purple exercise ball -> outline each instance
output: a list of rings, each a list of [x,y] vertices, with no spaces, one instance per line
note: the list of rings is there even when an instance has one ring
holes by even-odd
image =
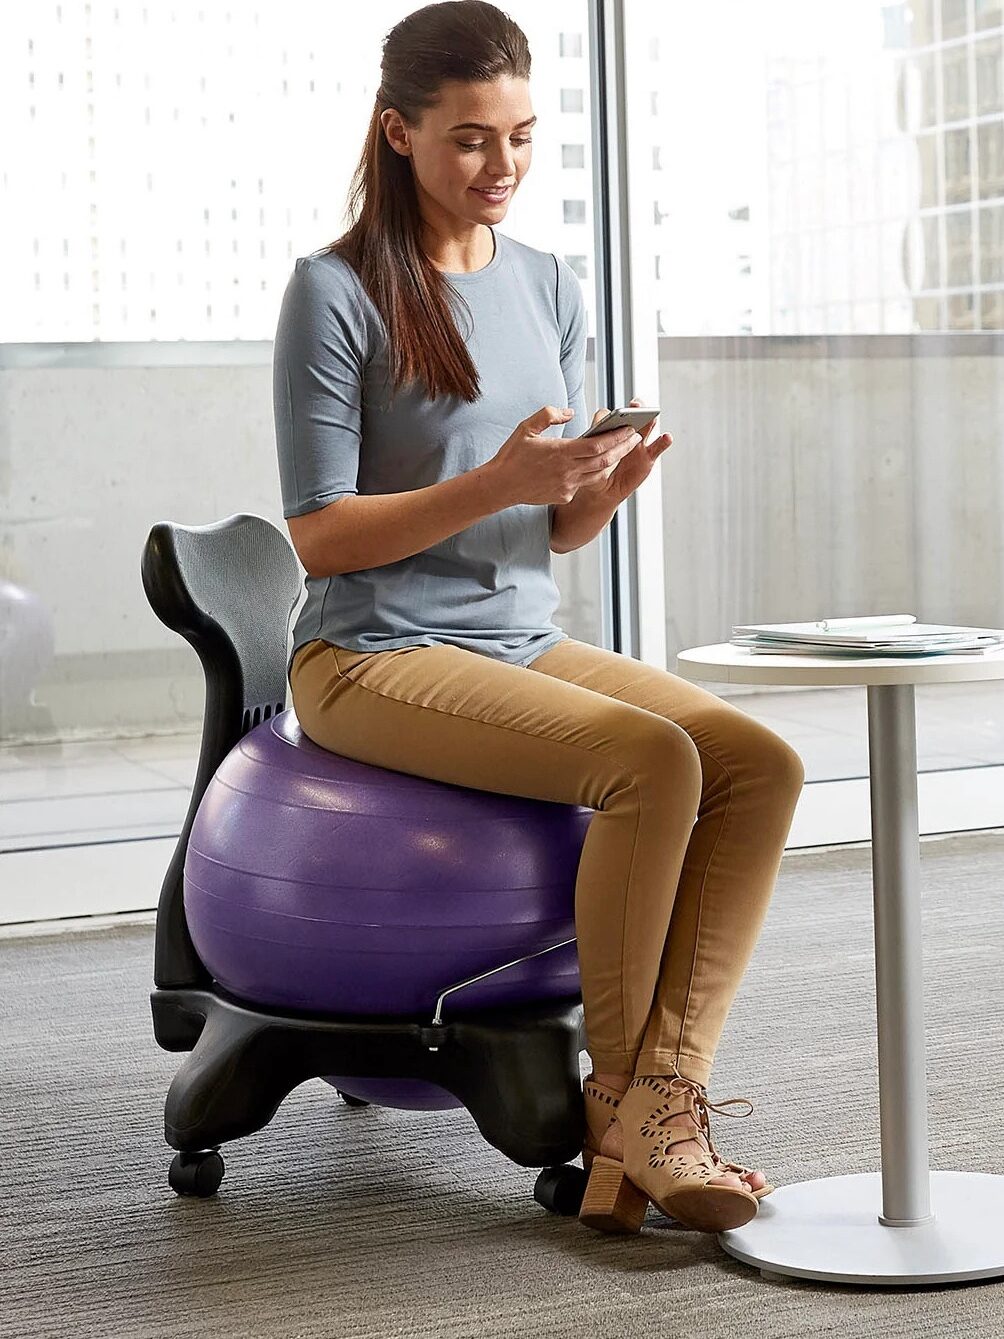
[[[189,840],[184,872],[184,906],[191,938],[208,971],[227,992],[248,1004],[338,1017],[404,1015],[431,1022],[439,994],[451,985],[574,936],[574,881],[593,809],[477,790],[357,762],[320,747],[305,736],[291,708],[251,729],[221,763],[199,806]],[[580,987],[575,943],[520,964],[445,997],[442,1021],[460,1012],[579,996]],[[437,1084],[411,1079],[332,1076],[326,1080],[345,1092],[378,1105],[423,1110],[459,1107],[460,1101]]]

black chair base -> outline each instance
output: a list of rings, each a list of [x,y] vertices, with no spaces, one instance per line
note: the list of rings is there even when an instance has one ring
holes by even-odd
[[[156,1041],[165,1051],[191,1051],[170,1086],[165,1109],[165,1139],[183,1155],[208,1150],[266,1127],[286,1095],[308,1078],[334,1075],[418,1079],[434,1082],[455,1095],[471,1115],[485,1140],[519,1166],[547,1168],[577,1157],[583,1148],[585,1125],[578,1056],[585,1044],[581,1002],[559,1001],[458,1015],[437,1025],[412,1018],[335,1018],[267,1012],[229,998],[218,986],[213,990],[188,988],[156,989],[151,996]]]

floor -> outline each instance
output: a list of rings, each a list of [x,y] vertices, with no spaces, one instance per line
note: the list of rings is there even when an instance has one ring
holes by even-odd
[[[112,914],[152,908],[186,814],[198,756],[199,734],[191,733],[0,747],[0,924],[88,914]],[[741,693],[729,699],[793,744],[806,765],[806,783],[791,830],[788,850],[864,842],[870,837],[866,694],[858,689],[823,689],[810,692]],[[921,686],[916,690],[920,818],[922,834],[1004,827],[1004,696],[998,683]]]
[[[265,1128],[224,1144],[225,1179],[212,1200],[179,1199],[168,1186],[164,1110],[169,1085],[189,1056],[159,1050],[151,1030],[153,926],[119,924],[64,933],[54,927],[0,940],[5,1026],[0,1031],[0,1071],[6,1079],[0,1125],[0,1237],[4,1244],[0,1297],[1,1339],[628,1339],[691,1335],[706,1339],[806,1339],[823,1335],[849,1339],[999,1339],[1004,1333],[1004,1279],[878,1289],[800,1279],[765,1279],[708,1235],[684,1231],[650,1207],[640,1234],[611,1237],[545,1211],[531,1195],[538,1168],[515,1165],[480,1137],[469,1113],[350,1107],[319,1077],[296,1086]],[[710,1086],[713,1136],[725,1156],[765,1170],[780,1193],[794,1182],[879,1171],[882,1151],[877,1081],[873,908],[868,850],[846,848],[786,856],[761,935],[722,1035]],[[1004,943],[1004,834],[977,833],[922,841],[920,892],[924,965],[929,1149],[931,1170],[1004,1174],[1004,974],[999,970]],[[765,1219],[784,1202],[772,1195],[760,1205]]]

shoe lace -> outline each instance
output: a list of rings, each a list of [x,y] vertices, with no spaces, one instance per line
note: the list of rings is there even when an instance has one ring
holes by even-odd
[[[663,1077],[671,1093],[690,1093],[692,1100],[692,1108],[696,1114],[710,1153],[717,1161],[723,1161],[712,1139],[709,1112],[714,1111],[733,1118],[745,1118],[752,1114],[754,1109],[753,1104],[749,1099],[741,1097],[726,1099],[719,1103],[711,1102],[708,1097],[706,1087],[676,1072],[672,1075]],[[724,1109],[737,1103],[746,1103],[750,1109],[745,1112],[732,1112]]]

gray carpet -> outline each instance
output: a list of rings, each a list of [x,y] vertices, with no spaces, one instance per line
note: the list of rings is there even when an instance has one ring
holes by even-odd
[[[295,1090],[266,1130],[226,1147],[227,1176],[215,1200],[178,1199],[166,1184],[169,1151],[162,1134],[163,1099],[180,1057],[161,1052],[153,1042],[149,1009],[152,927],[126,927],[0,941],[0,989],[3,998],[0,1184],[0,1336],[246,1339],[390,1339],[394,1336],[587,1336],[758,1335],[923,1336],[1004,1334],[1004,1282],[875,1291],[799,1280],[771,1281],[724,1253],[713,1236],[675,1230],[652,1209],[640,1237],[608,1237],[546,1212],[532,1200],[533,1172],[513,1165],[482,1141],[465,1111],[424,1114],[347,1106],[319,1079]],[[712,1100],[745,1094],[756,1106],[747,1120],[712,1115],[715,1138],[726,1155],[766,1168],[775,1183],[878,1169],[879,1150],[869,849],[863,847],[787,855],[762,936],[723,1037],[709,1090]],[[1004,835],[979,833],[921,843],[932,1168],[1004,1172]]]

